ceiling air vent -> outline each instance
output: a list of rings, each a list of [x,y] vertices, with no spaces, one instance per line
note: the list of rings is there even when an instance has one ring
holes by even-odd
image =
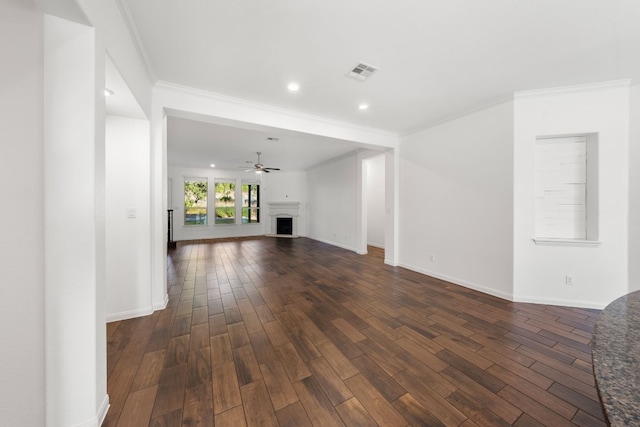
[[[356,80],[362,82],[364,81],[380,68],[363,62],[359,62],[346,76]]]

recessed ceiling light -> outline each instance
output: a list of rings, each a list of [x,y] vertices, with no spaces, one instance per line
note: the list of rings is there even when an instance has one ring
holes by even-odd
[[[215,166],[215,164],[210,164],[210,167],[214,168]]]
[[[365,103],[360,103],[362,104],[359,104],[358,108],[361,110],[365,110],[369,108],[369,105]]]
[[[107,88],[105,88],[104,91],[104,96],[107,97],[113,95],[114,93],[113,91]]]
[[[292,92],[296,92],[299,91],[300,87],[298,83],[294,82],[290,82],[287,86],[288,90]]]

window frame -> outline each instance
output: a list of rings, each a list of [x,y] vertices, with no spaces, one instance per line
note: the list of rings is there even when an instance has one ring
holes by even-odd
[[[214,201],[214,225],[231,225],[237,223],[237,183],[235,179],[223,178],[215,178],[214,181],[213,199]],[[217,188],[216,188],[218,184],[229,184],[233,186],[233,190],[229,192],[233,200],[233,205],[220,206],[219,201],[217,195]],[[233,220],[227,221],[218,218],[218,209],[224,209],[233,212],[233,218],[225,217]]]
[[[241,201],[241,207],[240,205],[241,213],[241,220],[242,224],[261,224],[261,195],[260,191],[261,183],[260,181],[248,180],[243,180],[240,187]],[[251,198],[251,187],[256,187],[256,206],[251,206],[252,199]],[[244,190],[243,186],[248,186],[247,193],[247,204],[245,207]],[[252,215],[251,214],[252,210],[256,212],[256,220],[254,221],[251,220]],[[247,221],[245,221],[244,216],[244,210],[247,209]]]
[[[185,176],[183,180],[183,226],[190,227],[196,227],[205,226],[209,225],[209,180],[207,177],[203,177]],[[206,187],[205,191],[204,206],[199,206],[200,209],[204,209],[204,222],[192,222],[188,223],[187,220],[188,217],[187,212],[188,209],[193,209],[194,206],[187,207],[187,184],[193,182],[203,182]],[[198,204],[198,201],[194,202]]]

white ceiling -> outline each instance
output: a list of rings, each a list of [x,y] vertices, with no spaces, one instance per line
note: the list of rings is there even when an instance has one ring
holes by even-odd
[[[272,1],[228,0],[186,1],[164,0],[119,0],[147,61],[148,69],[155,79],[392,132],[402,135],[511,96],[516,91],[640,77],[640,0],[376,0]],[[203,160],[206,151],[216,158],[214,147],[231,148],[225,141],[252,141],[238,158],[249,159],[264,136],[233,130],[176,120],[169,134],[171,151],[178,155],[178,145],[191,146]],[[381,69],[364,83],[344,77],[361,60]],[[264,163],[285,162],[284,152],[265,150]],[[302,86],[298,93],[287,92],[286,85],[293,80]],[[368,111],[357,110],[361,101],[370,104]],[[182,153],[180,162],[193,162]],[[302,141],[292,148],[309,147]],[[281,146],[293,143],[284,137]],[[213,141],[205,149],[204,140]]]
[[[357,143],[278,129],[253,128],[249,129],[208,122],[169,116],[167,122],[168,157],[170,164],[197,168],[208,167],[213,163],[217,169],[246,169],[257,163],[257,152],[261,152],[261,163],[266,167],[279,168],[283,171],[303,171],[315,165],[356,150],[366,148]],[[268,139],[277,137],[277,141]]]

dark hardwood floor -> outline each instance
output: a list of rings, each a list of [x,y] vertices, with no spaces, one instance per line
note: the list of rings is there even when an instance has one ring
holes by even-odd
[[[605,426],[592,374],[590,340],[598,311],[509,302],[384,263],[381,250],[372,248],[366,257],[309,239],[252,238],[181,243],[168,255],[170,305],[150,316],[108,324],[108,389],[111,405],[104,426],[408,426]]]

